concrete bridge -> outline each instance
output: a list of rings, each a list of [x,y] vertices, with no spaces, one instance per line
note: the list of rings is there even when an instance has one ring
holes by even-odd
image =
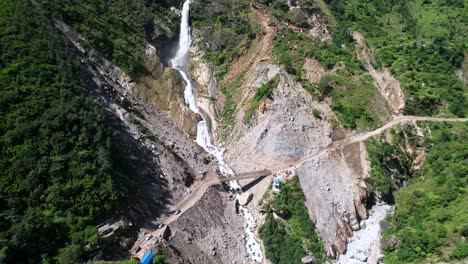
[[[251,179],[265,177],[271,175],[272,173],[271,171],[267,169],[262,169],[264,170],[253,171],[238,173],[232,176],[228,177],[223,177],[218,179],[220,183],[221,182],[234,181],[246,179]]]

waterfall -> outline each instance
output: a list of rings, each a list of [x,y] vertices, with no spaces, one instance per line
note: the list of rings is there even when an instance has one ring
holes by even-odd
[[[200,115],[203,119],[197,125],[197,130],[196,143],[202,147],[206,151],[212,155],[217,159],[220,171],[223,176],[233,175],[234,173],[230,167],[224,162],[223,151],[219,148],[213,145],[208,123],[196,104],[196,97],[194,93],[193,86],[188,73],[189,50],[192,42],[189,23],[189,10],[190,0],[186,0],[183,5],[177,54],[171,60],[171,67],[179,71],[186,84],[184,92],[185,103],[191,111]],[[261,262],[263,258],[263,254],[260,245],[255,239],[255,235],[253,231],[255,221],[251,212],[246,207],[240,207],[247,222],[247,226],[245,230],[247,236],[246,249],[249,254],[250,258],[258,262]],[[241,189],[237,182],[231,181],[228,185],[239,194]]]

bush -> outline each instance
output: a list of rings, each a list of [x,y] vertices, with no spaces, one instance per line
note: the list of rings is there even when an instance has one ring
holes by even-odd
[[[451,254],[451,258],[456,259],[465,259],[467,256],[468,258],[468,243],[464,242],[458,242],[455,247]]]
[[[244,119],[243,117],[244,122],[248,122],[252,116],[254,112],[258,108],[259,104],[267,98],[271,93],[273,89],[277,87],[280,80],[280,79],[279,75],[276,75],[276,76],[266,83],[263,84],[258,88],[254,97],[250,103],[246,111],[245,110]]]
[[[314,117],[318,119],[322,119],[321,114],[321,112],[317,109],[313,109],[313,110],[312,112]]]

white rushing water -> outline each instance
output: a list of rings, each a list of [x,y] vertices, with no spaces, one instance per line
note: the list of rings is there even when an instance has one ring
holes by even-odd
[[[382,256],[380,246],[380,236],[381,232],[380,221],[384,220],[387,215],[393,212],[393,206],[386,204],[377,204],[372,207],[373,214],[368,219],[363,221],[364,225],[362,229],[354,232],[348,243],[346,254],[340,255],[335,264],[349,264],[378,263],[378,259]]]
[[[223,176],[233,175],[234,173],[230,167],[224,162],[223,151],[219,148],[213,145],[208,124],[199,109],[196,103],[196,98],[191,80],[188,75],[188,69],[189,51],[192,43],[189,22],[189,10],[190,0],[186,0],[183,5],[179,40],[177,53],[171,61],[171,67],[179,71],[186,84],[184,92],[185,103],[186,103],[190,110],[200,115],[203,119],[197,125],[197,132],[196,143],[217,159],[220,171]],[[251,259],[261,263],[263,255],[260,245],[255,239],[254,228],[255,224],[255,220],[251,212],[246,207],[240,207],[241,211],[247,223],[246,232],[247,238],[246,249]],[[241,188],[236,181],[231,181],[228,185],[239,194]]]

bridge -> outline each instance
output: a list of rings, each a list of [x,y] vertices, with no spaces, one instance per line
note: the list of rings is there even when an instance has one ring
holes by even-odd
[[[235,181],[239,180],[248,179],[259,178],[268,176],[272,174],[272,172],[271,171],[267,169],[262,169],[264,170],[253,171],[238,173],[232,176],[219,178],[218,181],[220,182]]]

